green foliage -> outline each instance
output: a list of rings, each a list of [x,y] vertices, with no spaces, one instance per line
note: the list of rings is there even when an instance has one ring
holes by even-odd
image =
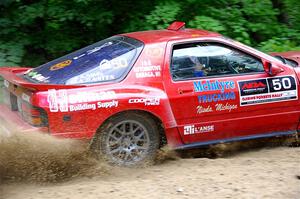
[[[275,38],[277,37],[273,38],[263,42],[261,42],[259,46],[260,50],[267,52],[282,52],[292,50],[296,51],[300,51],[300,46],[298,45],[297,47],[296,43],[290,40],[283,39],[281,38]]]
[[[176,17],[180,11],[180,4],[176,2],[172,1],[169,1],[161,3],[159,5],[155,6],[154,10],[150,12],[151,13],[145,16],[146,22],[145,28],[148,29],[165,29],[172,21],[176,20]]]
[[[1,43],[0,46],[0,66],[14,66],[19,64],[20,63],[21,63],[23,55],[24,55],[24,50],[23,45],[14,43]]]
[[[126,0],[122,1],[114,0],[109,1],[101,0],[42,0],[36,1],[26,0],[1,0],[0,5],[0,66],[9,65],[28,65],[35,66],[102,39],[118,33],[154,29],[164,29],[174,20],[186,21],[188,27],[208,30],[218,32],[224,35],[268,52],[275,51],[299,50],[300,42],[300,0],[222,0],[218,1],[204,0],[155,0],[151,1],[141,0]]]
[[[188,25],[195,28],[199,29],[203,29],[217,32],[221,32],[220,33],[226,30],[226,29],[222,24],[220,21],[210,17],[206,16],[197,16],[193,19],[195,20],[190,21]]]

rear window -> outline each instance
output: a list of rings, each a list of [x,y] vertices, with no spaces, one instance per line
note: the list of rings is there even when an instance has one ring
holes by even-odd
[[[29,71],[24,74],[24,78],[30,81],[38,83],[55,84],[65,84],[69,85],[80,84],[87,84],[111,81],[115,81],[123,79],[127,74],[136,60],[143,47],[143,43],[134,39],[122,36],[115,36],[110,38],[103,40],[79,50],[49,62]]]

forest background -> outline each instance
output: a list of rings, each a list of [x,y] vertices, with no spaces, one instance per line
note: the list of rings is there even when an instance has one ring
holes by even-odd
[[[182,0],[178,1],[172,0],[68,0],[0,0],[0,66],[30,66],[34,67],[70,52],[116,34],[127,32],[166,28],[173,20],[185,21],[187,27],[215,31],[265,52],[278,52],[294,50],[300,50],[300,0]]]

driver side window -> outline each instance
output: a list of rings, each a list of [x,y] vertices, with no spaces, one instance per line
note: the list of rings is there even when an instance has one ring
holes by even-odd
[[[174,46],[172,55],[171,70],[173,80],[181,80],[199,78],[197,77],[216,76],[248,73],[259,72],[263,72],[264,70],[262,62],[258,59],[252,56],[240,51],[227,46],[216,43],[192,43],[188,44],[182,44]]]

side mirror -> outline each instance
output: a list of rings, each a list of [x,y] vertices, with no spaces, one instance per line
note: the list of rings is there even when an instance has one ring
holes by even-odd
[[[284,72],[284,69],[277,65],[273,64],[270,62],[265,62],[264,64],[264,68],[267,73],[271,76],[274,76],[282,72]]]

